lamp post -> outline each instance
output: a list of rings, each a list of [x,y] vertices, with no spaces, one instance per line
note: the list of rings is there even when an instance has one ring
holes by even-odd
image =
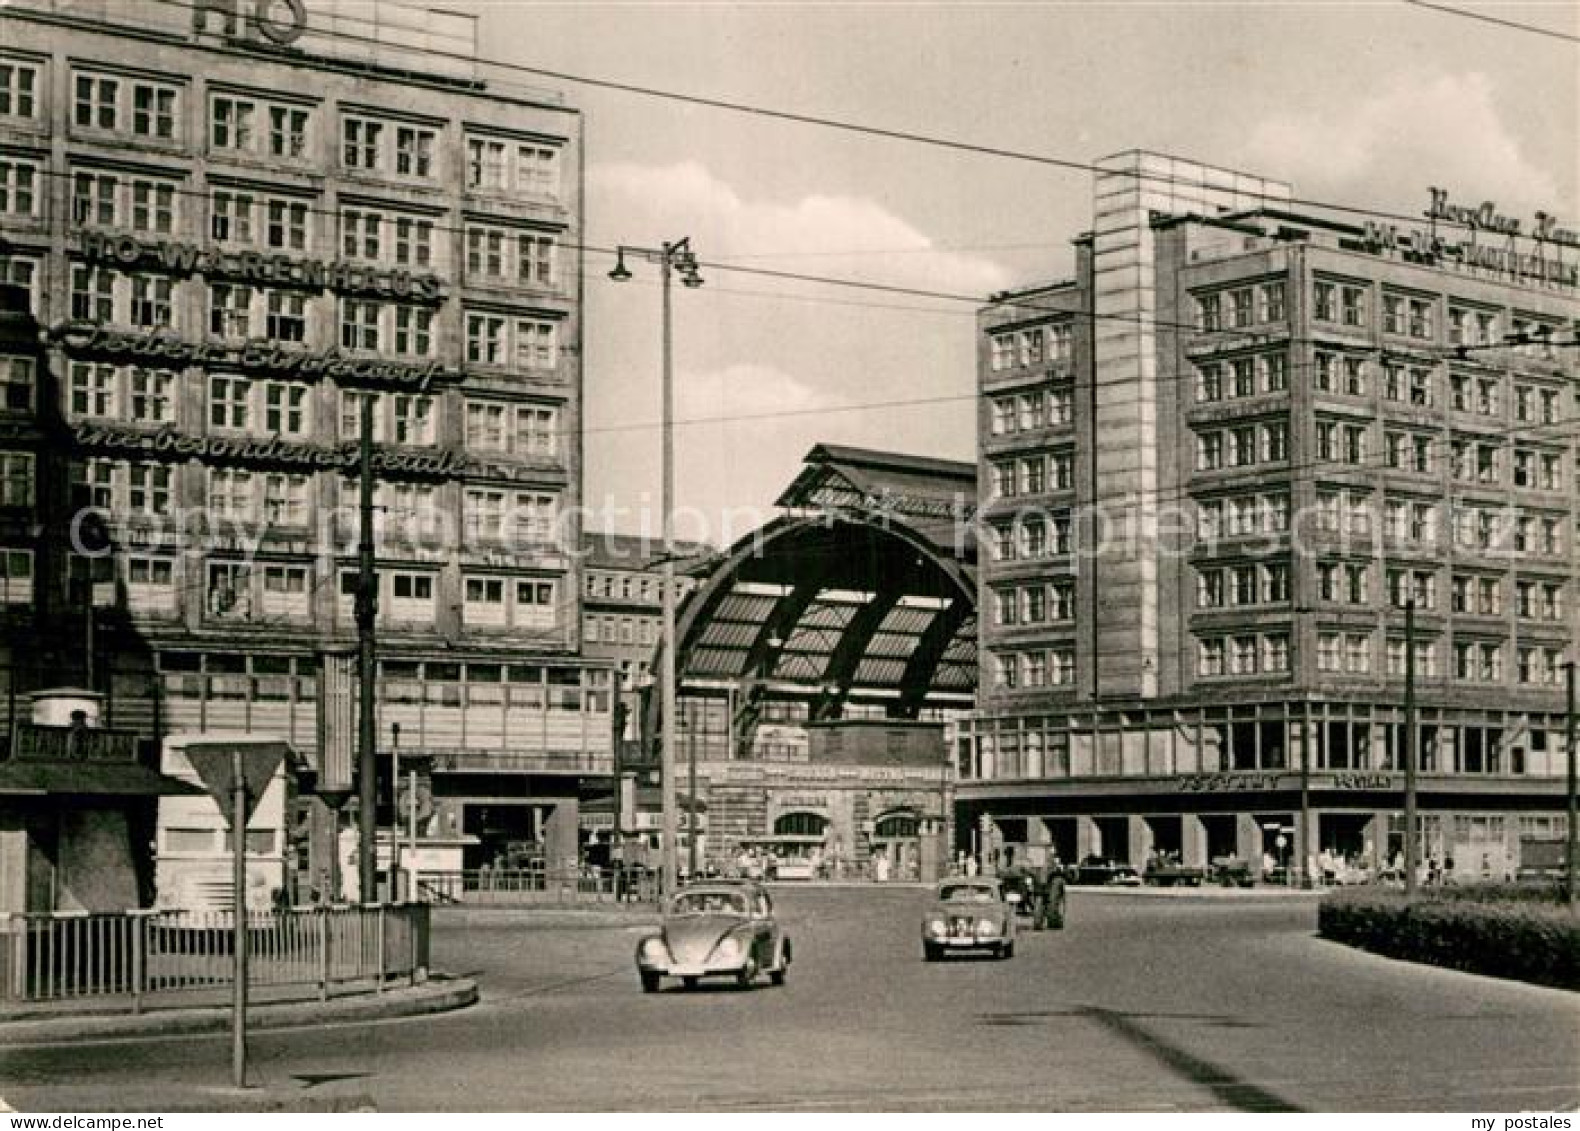
[[[617,262],[608,277],[621,283],[633,277],[625,265],[626,255],[659,265],[661,277],[662,517],[663,560],[662,567],[662,632],[660,761],[661,769],[661,886],[665,896],[675,889],[677,866],[677,838],[675,760],[676,667],[673,510],[674,504],[672,319],[671,274],[678,273],[684,286],[695,289],[703,283],[688,236],[656,249],[622,245],[617,248]]]

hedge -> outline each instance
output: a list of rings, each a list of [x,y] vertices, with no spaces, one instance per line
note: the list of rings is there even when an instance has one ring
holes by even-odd
[[[1528,898],[1497,898],[1502,894],[1483,889],[1479,900],[1473,890],[1446,889],[1411,900],[1393,891],[1341,891],[1326,896],[1319,906],[1318,929],[1320,936],[1382,955],[1493,976],[1580,990],[1580,918],[1562,906],[1548,906]]]

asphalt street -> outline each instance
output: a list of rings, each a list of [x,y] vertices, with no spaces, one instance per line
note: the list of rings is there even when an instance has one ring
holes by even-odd
[[[1199,898],[1075,892],[1066,931],[1023,935],[1013,960],[920,961],[920,889],[787,889],[776,894],[797,955],[785,988],[640,991],[632,960],[639,930],[630,926],[533,926],[528,918],[466,925],[438,917],[434,966],[480,979],[484,1000],[463,1012],[409,1020],[256,1034],[251,1043],[254,1090],[244,1097],[227,1089],[229,1044],[220,1036],[0,1049],[0,1097],[19,1110],[104,1111],[238,1108],[425,1110],[915,1109],[1437,1111],[1545,1111],[1580,1108],[1580,995],[1385,960],[1319,940],[1311,899]]]

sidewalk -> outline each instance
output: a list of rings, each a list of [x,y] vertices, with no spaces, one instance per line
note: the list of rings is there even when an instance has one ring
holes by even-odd
[[[165,1000],[137,1015],[123,1010],[109,1013],[89,1002],[79,1007],[35,1008],[33,1012],[0,1015],[0,1046],[10,1047],[132,1037],[147,1037],[229,1031],[232,1011],[228,1005],[182,1006]],[[254,1001],[248,1009],[249,1030],[283,1029],[301,1026],[374,1021],[451,1011],[475,1004],[479,990],[474,980],[436,975],[420,985],[392,987],[379,994],[370,990],[333,997],[328,1000]]]
[[[1131,896],[1144,898],[1226,900],[1262,900],[1281,899],[1316,900],[1329,890],[1325,888],[1302,889],[1268,885],[1256,885],[1251,887],[1225,886],[1205,883],[1195,887],[1185,886],[1067,885],[1069,894],[1089,894],[1114,897]]]

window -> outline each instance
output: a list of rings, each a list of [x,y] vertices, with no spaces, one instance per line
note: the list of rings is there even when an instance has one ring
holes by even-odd
[[[253,212],[255,201],[252,194],[227,190],[214,190],[211,200],[211,225],[212,237],[218,242],[248,244],[253,243]]]
[[[1371,644],[1369,636],[1362,634],[1345,634],[1345,671],[1351,674],[1368,674],[1371,669]]]
[[[38,217],[40,172],[37,162],[0,154],[0,215],[23,218]]]
[[[393,308],[394,318],[394,353],[401,357],[422,358],[431,357],[433,353],[433,324],[434,312],[428,308],[403,305],[397,305]]]
[[[1197,603],[1199,608],[1206,609],[1223,608],[1226,604],[1225,574],[1222,569],[1213,568],[1199,570],[1197,581]]]
[[[504,626],[507,621],[505,605],[505,578],[469,577],[464,578],[463,621],[469,625]]]
[[[1037,365],[1043,363],[1045,338],[1041,327],[1032,330],[1022,331],[1018,334],[1019,356],[1019,362],[1022,366]]]
[[[251,316],[254,294],[252,288],[241,285],[214,282],[210,287],[210,333],[217,337],[233,340],[246,340],[252,333]]]
[[[1394,294],[1383,294],[1383,310],[1384,330],[1389,333],[1403,335],[1405,331],[1404,297]]]
[[[474,313],[467,313],[467,359],[471,363],[503,364],[505,360],[505,332],[506,320],[503,316]]]
[[[31,119],[38,115],[37,91],[41,88],[39,67],[32,63],[9,58],[0,58],[0,118]]]
[[[1057,323],[1047,327],[1048,341],[1048,361],[1058,363],[1067,362],[1073,358],[1074,351],[1073,328],[1069,323]]]
[[[77,171],[73,174],[73,223],[84,225],[113,226],[117,224],[117,203],[119,178],[112,174]]]
[[[30,311],[37,317],[42,313],[41,295],[38,285],[41,263],[40,259],[30,256],[23,256],[0,253],[0,283],[5,283],[22,288],[28,294]]]
[[[1236,328],[1250,327],[1254,321],[1254,292],[1250,287],[1235,289],[1229,292],[1231,325]]]
[[[550,142],[536,141],[509,142],[503,139],[473,136],[466,139],[467,165],[467,188],[492,192],[508,192],[531,196],[557,197],[561,190],[561,147]]]
[[[1198,297],[1198,319],[1200,330],[1208,332],[1222,330],[1222,306],[1221,297],[1215,293]]]
[[[34,408],[34,397],[35,381],[34,362],[31,358],[0,355],[0,410],[28,412]]]
[[[270,105],[268,109],[269,130],[268,153],[271,157],[300,158],[307,155],[310,114],[308,110],[299,107]]]
[[[1337,356],[1331,353],[1319,351],[1314,355],[1313,382],[1313,388],[1320,392],[1331,392],[1335,390],[1337,382]]]
[[[1197,671],[1199,676],[1212,677],[1225,675],[1224,650],[1224,641],[1220,638],[1198,640],[1198,658]]]
[[[1342,324],[1351,327],[1364,327],[1366,323],[1366,292],[1364,288],[1355,286],[1344,286],[1341,293],[1342,309]]]
[[[1196,466],[1198,471],[1208,471],[1221,469],[1224,465],[1224,438],[1222,432],[1208,432],[1197,435],[1197,459]]]
[[[1223,366],[1217,363],[1207,363],[1197,367],[1196,398],[1197,402],[1211,402],[1223,399],[1224,393]]]
[[[1015,352],[1015,336],[1011,333],[990,334],[989,347],[990,368],[994,372],[1002,372],[1014,366]]]
[[[308,386],[277,381],[265,381],[260,383],[263,396],[264,429],[267,433],[295,437],[305,437],[308,432],[308,419],[307,414]]]
[[[73,77],[73,124],[80,129],[123,133],[163,141],[175,140],[179,117],[179,90],[175,86],[147,80],[126,78],[99,73],[76,71]]]
[[[1388,596],[1391,607],[1403,610],[1412,600],[1419,611],[1434,611],[1436,607],[1436,573],[1430,570],[1389,569],[1387,573]]]
[[[435,578],[430,574],[403,572],[396,572],[389,575],[388,590],[391,597],[390,612],[392,619],[430,624],[434,618]]]
[[[272,249],[306,251],[309,242],[308,227],[309,206],[305,202],[276,199],[271,199],[266,202],[265,244]]]
[[[372,301],[346,298],[342,300],[341,321],[341,346],[350,350],[377,351],[380,347],[381,304]]]
[[[477,138],[467,138],[467,188],[501,191],[507,188],[507,146],[503,141]]]
[[[395,444],[422,446],[434,444],[436,415],[434,397],[425,395],[394,394],[391,398],[392,419],[393,423],[391,438]]]
[[[373,171],[381,170],[385,127],[382,123],[368,119],[346,115],[342,119],[342,163],[347,169]]]
[[[266,294],[265,335],[271,340],[284,343],[304,343],[307,338],[307,295],[294,291],[269,290]]]
[[[112,418],[121,415],[117,387],[117,373],[113,365],[75,361],[70,366],[69,412],[73,417],[92,418]]]
[[[403,125],[396,128],[395,147],[395,174],[400,177],[410,177],[425,180],[433,179],[435,175],[435,157],[438,135],[434,129]]]
[[[134,231],[166,235],[174,233],[176,226],[176,186],[168,182],[137,178],[131,182],[132,205],[131,210],[131,225]]]
[[[212,427],[237,430],[246,430],[250,423],[250,379],[237,376],[211,375],[209,383],[209,422]]]
[[[286,473],[268,473],[262,476],[263,498],[263,518],[268,524],[276,526],[301,527],[308,523],[308,496],[310,480],[307,475]]]
[[[1278,393],[1287,391],[1289,386],[1288,367],[1288,357],[1285,353],[1262,354],[1257,360],[1261,378],[1261,388],[1264,393]]]
[[[1288,457],[1288,428],[1286,423],[1279,421],[1262,425],[1260,429],[1261,446],[1260,451],[1261,462],[1277,463],[1286,461]]]
[[[1316,320],[1328,322],[1338,322],[1338,287],[1333,283],[1318,281],[1313,285],[1313,316]]]
[[[1412,298],[1408,300],[1408,315],[1407,332],[1409,337],[1419,340],[1431,340],[1434,336],[1434,305],[1430,300]]]
[[[34,504],[34,460],[32,454],[16,452],[0,452],[0,507],[13,508],[32,508]]]
[[[167,328],[173,326],[174,310],[173,302],[174,281],[166,276],[132,275],[131,280],[131,309],[130,324],[145,328]]]
[[[552,286],[555,282],[556,241],[553,236],[545,234],[519,234],[517,238],[517,281],[523,284],[539,286]]]
[[[213,515],[240,520],[252,520],[255,516],[255,477],[251,471],[232,468],[209,468],[208,506]]]
[[[129,387],[130,416],[134,419],[149,423],[176,423],[175,395],[175,373],[167,370],[138,368],[134,367],[124,371]]]
[[[126,557],[127,605],[134,613],[140,610],[152,610],[171,611],[175,604],[174,559],[140,554]]]
[[[1366,395],[1366,373],[1365,358],[1346,356],[1343,360],[1343,390],[1346,395],[1359,397]]]
[[[1284,321],[1285,316],[1286,289],[1283,280],[1263,284],[1259,289],[1260,319],[1264,322]]]
[[[255,129],[258,106],[250,99],[230,95],[214,94],[211,99],[210,122],[210,144],[213,149],[240,152],[251,152],[256,148],[257,140]]]
[[[1233,379],[1233,397],[1240,398],[1255,396],[1257,390],[1254,358],[1236,358],[1231,364]]]

